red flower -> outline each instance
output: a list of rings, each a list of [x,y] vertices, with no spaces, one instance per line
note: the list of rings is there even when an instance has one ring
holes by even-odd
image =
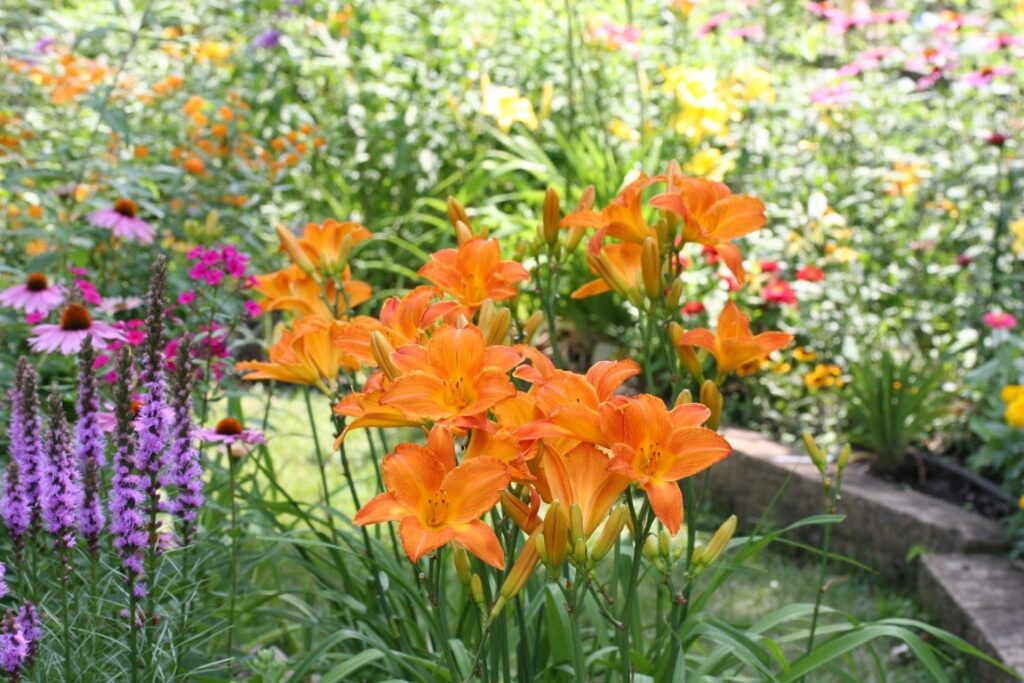
[[[760,262],[760,268],[761,272],[766,274],[779,272],[781,267],[778,261],[770,260],[764,260]]]
[[[808,265],[803,267],[797,271],[796,276],[797,280],[809,282],[817,282],[821,281],[825,278],[825,274],[823,270],[815,266]]]
[[[685,315],[697,315],[705,312],[705,307],[703,303],[699,301],[688,301],[682,308],[682,313]]]
[[[766,303],[771,303],[789,305],[796,305],[797,301],[794,293],[789,283],[783,280],[776,280],[766,285],[762,293],[763,298]]]

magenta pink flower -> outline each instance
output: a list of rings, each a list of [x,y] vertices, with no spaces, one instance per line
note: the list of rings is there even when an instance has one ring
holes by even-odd
[[[123,339],[123,333],[111,325],[94,320],[86,308],[80,304],[69,304],[64,308],[58,324],[43,324],[33,327],[29,343],[34,352],[51,352],[58,351],[65,356],[78,353],[86,337],[93,336],[94,343],[98,346],[103,346],[102,342]]]
[[[244,429],[240,421],[234,418],[229,417],[220,420],[214,428],[202,428],[196,430],[195,435],[198,439],[211,443],[221,443],[232,445],[238,443],[250,445],[264,444],[267,440],[261,431],[253,429]]]
[[[0,292],[0,304],[23,311],[28,314],[46,314],[58,307],[64,301],[64,291],[62,287],[50,283],[46,275],[39,273],[31,273],[23,284],[13,286]]]
[[[637,26],[630,24],[619,24],[605,16],[590,20],[588,30],[590,38],[593,42],[601,44],[611,51],[622,50],[634,58],[638,55],[641,32]]]
[[[764,29],[759,25],[748,25],[750,26],[739,27],[732,29],[727,32],[727,36],[738,38],[744,40],[750,40],[764,38]]]
[[[982,318],[983,323],[991,329],[996,330],[1004,330],[1016,328],[1017,322],[1016,317],[1009,313],[994,311],[989,311],[984,314]]]
[[[88,216],[89,221],[96,226],[110,229],[113,235],[129,241],[134,241],[144,244],[151,244],[154,239],[154,229],[150,224],[138,217],[138,208],[134,201],[123,198],[116,201],[113,207],[92,212]]]
[[[1008,34],[999,34],[991,39],[988,43],[987,46],[990,51],[1011,50],[1011,49],[1024,47],[1024,37],[1016,36]]]
[[[848,83],[843,82],[833,85],[828,85],[820,87],[811,92],[810,98],[813,103],[825,106],[837,106],[849,102],[852,98],[853,93]]]
[[[987,66],[969,74],[965,78],[965,82],[972,87],[979,87],[991,84],[996,77],[1012,75],[1013,71],[1009,66],[1003,65],[997,66]]]
[[[730,18],[730,14],[727,12],[722,12],[714,15],[708,19],[708,21],[698,28],[698,35],[704,36],[713,32],[719,28]]]

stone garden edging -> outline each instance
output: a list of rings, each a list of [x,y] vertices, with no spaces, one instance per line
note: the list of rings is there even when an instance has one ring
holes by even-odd
[[[1024,574],[1005,557],[1005,542],[1001,527],[994,521],[917,491],[905,490],[852,466],[845,474],[838,512],[847,518],[832,530],[832,550],[870,565],[888,579],[916,588],[923,605],[938,621],[940,626],[965,638],[1018,671],[1024,672]],[[735,513],[747,528],[757,523],[786,479],[790,479],[766,520],[781,526],[824,511],[820,475],[808,457],[750,430],[728,429],[723,433],[733,446],[733,454],[712,469],[707,490],[716,503]],[[1014,680],[986,666],[976,670],[979,682]],[[796,537],[815,544],[820,541],[820,527],[799,529]]]

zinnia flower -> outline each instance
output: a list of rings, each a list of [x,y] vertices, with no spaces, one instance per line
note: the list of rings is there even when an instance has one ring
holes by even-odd
[[[51,352],[58,351],[64,355],[71,355],[79,352],[86,337],[92,336],[96,341],[125,340],[123,332],[108,324],[94,320],[84,305],[74,303],[65,306],[58,324],[39,324],[31,329],[32,335],[29,340],[30,347],[37,352]]]
[[[150,224],[138,217],[138,209],[135,202],[126,198],[121,198],[115,202],[113,207],[92,212],[87,216],[90,222],[99,227],[110,229],[113,235],[120,238],[145,244],[151,244],[154,239],[154,229]]]
[[[39,273],[32,273],[27,278],[25,283],[11,287],[0,292],[0,304],[21,310],[28,314],[38,313],[47,314],[61,304],[64,299],[64,290],[61,286],[51,284],[45,274]]]

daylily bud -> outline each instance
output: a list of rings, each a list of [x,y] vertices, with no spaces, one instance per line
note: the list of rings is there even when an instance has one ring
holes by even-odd
[[[573,253],[579,245],[585,233],[585,227],[581,226],[576,226],[571,228],[565,245],[566,253]]]
[[[561,215],[559,198],[556,191],[553,187],[549,187],[546,192],[543,205],[543,236],[548,245],[552,245],[557,242],[559,234],[559,223],[561,219]]]
[[[468,229],[471,224],[469,217],[461,203],[454,197],[448,195],[446,210],[450,222],[457,230],[457,223],[462,222]]]
[[[536,510],[524,502],[509,491],[506,490],[501,492],[500,498],[503,512],[512,519],[517,526],[531,534],[540,524],[540,520],[536,514]]]
[[[539,529],[534,537],[534,546],[541,562],[549,566],[549,556],[547,550],[546,542],[544,538],[544,534],[542,529]]]
[[[716,383],[711,380],[705,380],[702,384],[700,390],[700,402],[710,409],[711,414],[707,421],[706,426],[711,429],[717,430],[719,426],[723,404],[721,394]]]
[[[457,221],[454,225],[457,242],[460,246],[473,238],[473,234],[467,224],[461,221]]]
[[[683,282],[679,279],[675,279],[670,286],[666,302],[669,309],[676,309],[680,305],[683,292]]]
[[[646,237],[643,243],[641,256],[642,276],[645,292],[650,300],[656,300],[661,294],[661,269],[660,256],[656,240],[651,237]]]
[[[669,323],[669,334],[678,357],[682,365],[693,377],[699,381],[703,381],[703,368],[692,346],[681,344],[680,341],[684,333],[683,327],[674,321]]]
[[[569,509],[569,536],[570,542],[574,547],[580,539],[585,541],[582,512],[580,506],[574,502]]]
[[[569,549],[569,514],[564,504],[560,501],[556,501],[549,506],[545,516],[543,530],[547,559],[546,563],[550,569],[556,570],[565,562]]]
[[[676,536],[676,537],[672,539],[670,551],[672,563],[676,562],[682,557],[686,550],[688,545],[688,537],[685,524]]]
[[[460,581],[464,586],[468,586],[471,580],[471,574],[470,563],[467,551],[463,548],[454,548],[454,556],[453,554],[455,568]]]
[[[590,556],[591,565],[595,564],[608,554],[618,541],[628,516],[628,510],[625,505],[620,503],[610,512],[600,535],[595,543]]]
[[[584,539],[581,538],[576,540],[574,551],[574,563],[580,567],[585,566],[587,561],[587,546]]]
[[[530,251],[530,245],[524,240],[521,239],[516,242],[515,248],[516,261],[522,263],[529,253]]]
[[[481,578],[479,574],[474,573],[471,578],[470,583],[470,588],[471,594],[474,600],[480,608],[482,610],[486,611],[486,601]]]
[[[679,218],[675,213],[666,211],[662,213],[666,224],[666,239],[665,244],[673,244],[679,225]]]
[[[843,445],[840,451],[836,462],[837,468],[840,473],[845,469],[849,462],[851,455],[851,448],[848,443]]]
[[[663,218],[656,221],[653,226],[657,237],[657,244],[669,244],[668,240],[668,222]]]
[[[543,311],[536,311],[529,316],[524,326],[523,333],[523,343],[527,344],[531,344],[533,338],[543,320]]]
[[[374,330],[370,336],[370,349],[374,359],[386,378],[391,381],[397,378],[401,373],[397,366],[392,362],[391,355],[394,349],[386,337],[378,330]]]
[[[688,389],[684,389],[680,391],[680,392],[675,401],[674,406],[675,407],[688,404],[693,403],[692,392]]]
[[[670,556],[670,544],[671,538],[665,529],[661,529],[658,534],[658,552],[662,557],[669,558]]]
[[[731,515],[716,531],[707,545],[702,550],[700,560],[700,564],[704,566],[709,566],[717,559],[727,546],[736,531],[737,523],[737,516]]]
[[[505,580],[499,590],[499,596],[490,613],[490,619],[494,618],[508,600],[512,599],[523,589],[539,560],[538,547],[543,544],[539,530],[528,539]]]
[[[498,308],[491,304],[491,312],[485,320],[481,309],[481,316],[480,327],[484,334],[487,345],[496,345],[501,344],[506,340],[511,324],[511,314],[508,308]]]
[[[658,554],[658,542],[656,536],[648,536],[644,541],[642,552],[644,556],[650,561],[654,561]]]
[[[800,435],[810,458],[820,472],[824,472],[827,462],[826,455],[821,451],[814,438],[809,432],[805,431]]]
[[[342,242],[339,248],[339,252],[337,260],[331,264],[332,269],[337,272],[343,271],[348,264],[351,253],[353,247],[352,234],[348,233],[343,237]]]
[[[276,226],[276,231],[280,241],[281,249],[285,251],[294,264],[308,274],[312,274],[316,269],[314,265],[308,256],[302,248],[296,236],[289,230],[283,226]]]

